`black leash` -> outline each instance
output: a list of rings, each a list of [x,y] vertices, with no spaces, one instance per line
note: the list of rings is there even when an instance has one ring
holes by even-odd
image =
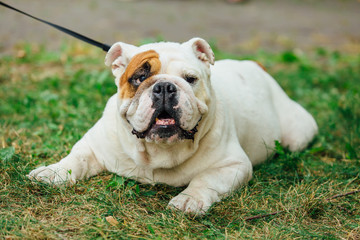
[[[51,26],[59,30],[76,38],[95,46],[98,47],[107,52],[110,48],[110,46],[106,44],[104,44],[89,38],[64,27],[60,26],[33,16],[29,14],[15,8],[0,1],[0,5],[13,10],[20,13],[39,21],[46,24]]]

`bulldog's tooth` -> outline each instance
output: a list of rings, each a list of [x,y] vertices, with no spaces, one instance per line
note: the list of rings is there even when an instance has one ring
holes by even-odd
[[[173,119],[168,119],[167,123],[170,125],[174,125],[175,124],[175,120]]]
[[[156,118],[156,124],[159,125],[173,125],[175,124],[175,120],[171,118],[169,119],[160,119]]]

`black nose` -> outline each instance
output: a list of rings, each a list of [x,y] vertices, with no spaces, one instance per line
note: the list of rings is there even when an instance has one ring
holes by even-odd
[[[160,99],[164,100],[167,99],[171,100],[172,99],[176,96],[177,90],[176,86],[174,84],[167,82],[158,82],[160,83],[156,83],[153,88],[153,95],[156,99]]]

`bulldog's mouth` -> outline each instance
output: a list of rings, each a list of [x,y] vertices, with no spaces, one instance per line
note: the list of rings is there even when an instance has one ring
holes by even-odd
[[[162,126],[171,126],[176,124],[176,123],[175,119],[170,116],[166,111],[164,111],[160,113],[159,116],[155,118],[155,125]]]
[[[144,139],[145,138],[153,139],[157,137],[161,139],[167,139],[178,134],[177,139],[189,139],[194,140],[194,136],[197,131],[197,127],[201,119],[198,122],[194,128],[190,130],[185,130],[181,128],[179,122],[167,112],[164,110],[158,114],[153,114],[158,116],[153,116],[153,121],[149,125],[148,129],[142,132],[139,132],[133,128],[132,133],[138,138]]]

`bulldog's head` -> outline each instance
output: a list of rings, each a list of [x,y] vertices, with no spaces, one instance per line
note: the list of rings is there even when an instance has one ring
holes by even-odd
[[[149,44],[138,47],[120,42],[114,44],[107,54],[105,61],[106,65],[111,66],[118,89],[118,93],[121,115],[129,125],[129,129],[137,138],[144,139],[148,142],[165,143],[174,143],[186,139],[194,139],[199,123],[208,110],[208,105],[211,98],[210,71],[210,64],[214,64],[214,55],[208,43],[201,38],[194,38],[182,44],[165,42]]]

